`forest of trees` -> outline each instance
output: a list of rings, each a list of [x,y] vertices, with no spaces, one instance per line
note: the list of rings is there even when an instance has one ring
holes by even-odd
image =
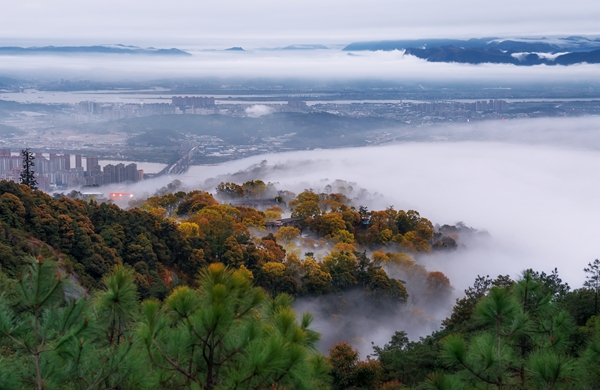
[[[406,280],[416,280],[441,294],[451,286],[444,275],[429,272],[411,258],[411,253],[428,252],[435,234],[433,224],[414,211],[367,211],[363,206],[356,210],[342,194],[319,195],[309,191],[290,197],[290,193],[284,194],[294,217],[308,209],[315,209],[312,214],[303,216],[298,227],[288,226],[272,231],[266,229],[267,223],[282,218],[286,204],[283,200],[262,211],[249,207],[220,203],[209,193],[201,191],[177,192],[148,198],[135,208],[123,210],[115,205],[48,195],[11,182],[0,182],[0,264],[6,273],[15,276],[25,255],[56,257],[66,271],[76,276],[80,284],[87,289],[97,289],[103,276],[115,265],[124,264],[133,267],[136,285],[142,298],[155,297],[163,300],[170,290],[179,284],[194,286],[197,273],[211,263],[220,262],[235,269],[242,268],[250,272],[256,284],[273,293],[284,292],[294,296],[324,294],[357,288],[361,288],[381,301],[404,302],[408,296],[403,282],[388,276],[383,267],[392,264],[399,269]],[[247,185],[242,191],[258,197],[268,187],[259,180]],[[309,236],[301,234],[301,230],[311,232]],[[440,288],[439,283],[446,284],[446,289]]]
[[[403,330],[397,331],[389,342],[382,347],[375,346],[373,355],[368,361],[360,361],[356,353],[348,343],[337,344],[330,352],[332,368],[331,376],[338,379],[331,386],[335,389],[437,389],[441,390],[460,389],[600,389],[600,318],[594,304],[597,291],[598,268],[600,261],[596,260],[588,267],[586,286],[573,291],[560,279],[555,269],[550,275],[526,269],[516,281],[507,276],[495,278],[478,277],[473,286],[467,289],[463,298],[457,300],[450,317],[443,321],[441,330],[411,343]],[[342,362],[335,364],[334,357]]]
[[[440,331],[412,343],[401,328],[384,347],[375,347],[371,358],[361,358],[342,333],[327,357],[317,351],[318,334],[310,329],[311,315],[298,315],[291,309],[295,297],[333,296],[350,290],[370,305],[390,312],[404,306],[412,293],[431,305],[447,305],[452,296],[452,284],[442,272],[428,270],[417,261],[420,254],[458,248],[463,237],[478,233],[463,225],[437,227],[414,210],[372,210],[353,204],[351,183],[337,182],[318,193],[309,189],[297,195],[256,179],[242,184],[220,182],[214,195],[203,191],[161,191],[125,210],[111,204],[77,199],[77,193],[51,196],[12,182],[0,181],[0,367],[0,388],[134,389],[138,388],[243,389],[281,388],[388,389],[417,388],[458,389],[600,388],[600,330],[597,297],[600,280],[598,260],[585,269],[588,279],[584,288],[571,291],[554,272],[549,275],[528,270],[519,279],[480,277],[457,303]],[[280,227],[283,216],[292,216],[293,224]]]

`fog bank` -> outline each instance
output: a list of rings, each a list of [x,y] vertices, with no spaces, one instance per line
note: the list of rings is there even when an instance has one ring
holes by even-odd
[[[385,80],[389,82],[414,84],[427,82],[466,83],[486,82],[498,87],[506,87],[516,83],[549,83],[553,84],[567,82],[588,86],[600,82],[600,64],[583,64],[568,66],[539,66],[525,67],[503,64],[484,64],[478,65],[428,62],[410,55],[404,55],[404,51],[348,53],[337,50],[255,50],[242,52],[236,51],[193,51],[193,56],[187,57],[170,56],[166,57],[134,55],[70,55],[58,56],[36,55],[8,55],[0,57],[0,75],[25,78],[65,78],[69,80],[87,79],[97,81],[138,81],[160,79],[195,78],[231,78],[237,80],[262,78],[272,80],[298,80],[315,79],[326,83],[356,79],[365,80]]]

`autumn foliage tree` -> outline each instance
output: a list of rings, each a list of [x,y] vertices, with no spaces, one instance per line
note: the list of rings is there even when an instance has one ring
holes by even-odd
[[[353,389],[376,390],[380,388],[382,366],[375,360],[360,361],[358,353],[351,345],[346,342],[341,342],[334,345],[329,351],[329,360],[331,367],[330,375],[332,379],[332,390],[348,390]]]
[[[221,198],[226,199],[231,199],[240,198],[244,196],[244,188],[236,183],[226,182],[221,182],[216,188],[217,195]]]

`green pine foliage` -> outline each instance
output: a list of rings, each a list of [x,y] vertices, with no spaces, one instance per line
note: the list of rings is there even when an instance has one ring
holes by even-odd
[[[260,388],[269,383],[276,383],[284,388],[315,389],[325,386],[327,378],[322,359],[315,350],[315,345],[319,338],[318,334],[308,328],[312,319],[306,313],[299,323],[292,309],[290,296],[282,295],[270,300],[266,299],[262,289],[252,286],[247,274],[242,271],[230,272],[223,264],[215,263],[202,272],[199,290],[194,290],[183,286],[174,290],[163,304],[154,299],[142,303],[143,318],[139,331],[149,357],[156,369],[157,380],[164,386],[175,388],[190,386],[207,389],[226,388]]]
[[[122,388],[137,388],[138,382],[130,370],[138,361],[132,353],[133,344],[131,331],[132,317],[138,307],[137,296],[131,272],[118,267],[104,279],[104,289],[91,298],[78,286],[69,281],[55,262],[40,258],[30,259],[28,267],[21,273],[17,285],[17,293],[13,296],[0,296],[0,340],[7,353],[2,356],[3,363],[7,368],[0,380],[4,381],[0,388],[71,389],[106,389],[118,386]]]
[[[465,291],[466,297],[458,300],[453,313],[445,322],[442,330],[417,342],[409,342],[404,332],[396,332],[391,341],[383,347],[375,347],[375,354],[383,370],[382,382],[396,380],[407,388],[438,389],[600,389],[600,318],[592,315],[594,304],[594,290],[585,299],[581,299],[581,290],[569,291],[569,286],[561,282],[556,271],[549,275],[526,269],[517,281],[511,281],[503,276],[495,280],[479,277],[473,286]],[[587,316],[587,325],[579,327],[571,313],[582,313],[575,305],[592,307]]]
[[[285,294],[268,299],[261,288],[253,286],[247,272],[230,270],[220,263],[211,264],[201,275],[198,289],[181,286],[174,290],[163,303],[154,298],[141,302],[135,285],[133,269],[117,265],[102,281],[102,287],[90,297],[78,286],[67,280],[58,263],[40,258],[29,260],[29,265],[14,284],[18,289],[14,295],[0,295],[0,388],[5,389],[195,389],[323,389],[328,388],[328,363],[315,349],[320,335],[309,328],[313,317],[306,313],[299,319],[291,308],[292,298]]]

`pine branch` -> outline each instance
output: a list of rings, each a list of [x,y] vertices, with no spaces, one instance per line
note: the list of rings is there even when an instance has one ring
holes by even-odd
[[[156,349],[163,357],[174,368],[171,369],[174,369],[178,371],[187,377],[191,380],[197,383],[199,383],[198,379],[196,378],[184,369],[178,365],[175,361],[167,356],[162,350],[158,344],[154,339],[152,344],[153,344]],[[151,353],[149,353],[151,360],[161,368],[165,369],[169,369],[165,367],[156,363]]]

